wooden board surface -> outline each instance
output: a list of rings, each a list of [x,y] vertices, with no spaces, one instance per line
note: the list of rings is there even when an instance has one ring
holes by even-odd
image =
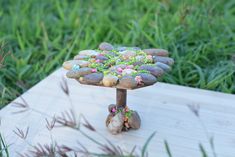
[[[164,145],[164,140],[167,140],[171,150],[173,157],[200,157],[199,143],[203,144],[209,156],[213,156],[203,127],[196,117],[192,114],[187,105],[200,105],[200,118],[208,131],[210,136],[214,136],[215,149],[218,157],[235,157],[235,96],[221,93],[173,85],[162,83],[158,83],[152,86],[132,91],[128,91],[127,103],[130,108],[138,111],[142,120],[142,124],[140,130],[127,132],[117,135],[111,135],[107,130],[105,126],[105,120],[108,113],[107,108],[108,104],[115,103],[115,89],[81,85],[76,81],[72,79],[67,79],[71,95],[71,99],[75,107],[75,111],[84,115],[97,130],[101,134],[123,148],[129,151],[135,144],[139,149],[151,134],[155,131],[157,132],[150,144],[148,150],[150,156],[157,156],[166,157],[167,155]],[[31,148],[11,131],[17,127],[25,129],[29,126],[29,133],[27,139],[30,144],[43,143],[49,143],[51,134],[46,128],[46,123],[45,119],[48,115],[51,116],[60,114],[61,112],[70,108],[69,100],[61,90],[59,85],[62,79],[65,74],[65,70],[59,69],[22,95],[31,107],[42,112],[46,116],[30,111],[20,114],[11,114],[18,110],[10,104],[0,111],[1,124],[0,129],[4,136],[8,144],[11,144],[9,148],[12,156],[17,156],[17,152],[23,152]],[[95,152],[98,148],[80,134],[69,129],[55,128],[52,132],[53,139],[67,144],[72,146],[79,141]],[[20,97],[13,101],[21,102]],[[101,140],[97,135],[92,135]]]

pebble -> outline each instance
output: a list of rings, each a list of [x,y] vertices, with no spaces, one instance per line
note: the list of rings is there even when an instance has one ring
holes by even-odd
[[[112,71],[115,71],[121,68],[122,69],[126,68],[126,65],[124,64],[118,64],[120,65],[115,65],[110,67],[109,69]]]
[[[163,70],[157,66],[153,65],[143,64],[145,65],[141,65],[139,69],[142,70],[146,70],[150,72],[150,73],[156,77],[159,77],[163,75],[164,71],[165,70]]]
[[[134,58],[138,61],[144,61],[145,57],[146,56],[139,55]]]
[[[138,74],[139,77],[140,75],[145,86],[146,85],[149,86],[147,85],[152,85],[157,82],[157,81],[156,77],[151,74],[145,73],[142,73]]]
[[[143,52],[147,53],[148,55],[157,56],[168,56],[169,52],[167,50],[161,49],[143,49]]]
[[[135,62],[134,61],[133,66],[139,66],[143,64],[143,62],[139,61]]]
[[[90,62],[88,61],[82,60],[78,60],[78,63],[77,64],[82,67],[86,67],[90,65]]]
[[[118,47],[117,50],[118,51],[132,50],[137,51],[142,49],[138,47]]]
[[[67,77],[70,78],[79,78],[80,76],[77,71],[71,70],[69,70],[66,74]]]
[[[141,120],[139,114],[135,111],[133,111],[130,118],[129,118],[128,122],[131,128],[134,129],[139,129],[141,124]]]
[[[125,75],[130,75],[134,73],[135,71],[136,73],[136,70],[130,69],[124,69],[123,71],[122,69],[122,73],[123,77]]]
[[[96,60],[100,60],[102,62],[106,60],[108,60],[108,58],[104,56],[101,55],[97,55],[96,58]]]
[[[126,69],[133,69],[135,67],[132,65],[128,65],[127,64]]]
[[[121,52],[119,51],[124,51],[128,48],[126,47],[118,47],[117,50],[117,51]]]
[[[103,78],[103,74],[101,73],[90,73],[92,74],[85,75],[83,78],[83,82],[85,82],[87,84],[95,84],[95,85],[100,83],[101,82]]]
[[[116,53],[115,53],[111,51],[103,51],[104,54],[109,55],[114,57],[117,56]]]
[[[89,61],[79,60],[70,60],[63,63],[63,68],[65,68],[67,70],[71,70],[75,65],[79,65],[81,67],[86,67],[91,63]]]
[[[154,64],[158,65],[156,66],[162,69],[163,71],[167,72],[171,70],[171,67],[168,65],[161,62],[158,62]]]
[[[119,81],[119,86],[126,89],[132,89],[137,87],[137,82],[134,77],[127,75],[125,76],[123,76]]]
[[[92,73],[92,69],[87,67],[83,67],[85,68],[81,68],[77,70],[71,70],[66,73],[66,76],[69,78],[78,78],[88,74]]]
[[[130,59],[130,58],[135,56],[136,54],[136,52],[131,50],[126,50],[119,53],[121,54],[123,59],[125,60]]]
[[[77,55],[74,57],[74,60],[81,60],[88,59],[90,57],[86,55],[79,55],[81,54]]]
[[[102,50],[110,51],[114,49],[112,45],[111,44],[106,42],[102,42],[99,46],[99,49]]]
[[[154,62],[159,62],[169,65],[173,65],[174,64],[174,60],[172,58],[159,56],[155,56],[154,58]]]
[[[65,61],[62,66],[63,66],[63,68],[67,70],[71,70],[72,69],[74,65],[79,65],[80,61],[81,60],[68,60],[70,61]]]
[[[94,50],[83,50],[78,53],[81,55],[91,56],[95,56],[99,55],[99,52],[98,52]]]
[[[123,128],[124,118],[123,114],[120,112],[119,113],[115,115],[115,116],[110,119],[110,122],[107,127],[110,132],[115,135],[116,134],[117,134],[121,132]]]
[[[107,128],[109,124],[114,115],[114,114],[111,113],[107,116],[106,121],[106,126]]]
[[[142,49],[138,47],[137,47],[128,47],[132,50],[138,51]]]
[[[118,78],[117,76],[113,75],[108,75],[104,76],[102,81],[104,86],[109,87],[115,86],[117,84]]]

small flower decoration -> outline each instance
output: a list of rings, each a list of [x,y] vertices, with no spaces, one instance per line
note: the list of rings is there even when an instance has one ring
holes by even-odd
[[[91,70],[93,72],[91,73],[96,73],[97,72],[97,68],[96,70],[95,68]]]
[[[101,62],[100,59],[98,59],[94,62],[99,63]]]
[[[124,120],[123,118],[124,122],[124,126],[128,129],[130,128],[128,121],[129,120],[128,116],[125,115]],[[130,111],[129,110],[128,107],[125,107],[124,110],[126,112]]]
[[[112,108],[111,112],[114,113],[116,112],[116,108]]]
[[[126,113],[127,111],[128,113],[129,109],[126,105],[125,110]]]
[[[117,67],[117,71],[121,73],[123,70],[123,69],[119,67],[118,69]]]
[[[146,58],[150,61],[154,60],[153,59],[151,55],[147,55]]]
[[[143,80],[142,80],[141,76],[136,76],[135,79],[137,81],[138,85],[142,85],[143,84]]]
[[[78,65],[73,65],[72,70],[75,71],[79,70],[80,68],[80,66]]]

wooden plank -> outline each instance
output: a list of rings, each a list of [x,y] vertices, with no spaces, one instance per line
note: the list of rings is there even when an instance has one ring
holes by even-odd
[[[68,84],[70,88],[71,101],[73,102],[76,113],[82,113],[95,127],[99,133],[123,148],[130,150],[135,144],[139,148],[143,145],[147,138],[155,131],[157,131],[156,135],[149,146],[149,156],[167,156],[164,146],[164,140],[168,140],[173,156],[176,157],[201,156],[198,144],[202,143],[210,156],[212,153],[204,129],[198,120],[189,109],[187,105],[197,104],[200,105],[200,117],[210,135],[214,137],[215,147],[218,156],[232,157],[235,153],[235,105],[235,96],[221,93],[161,83],[157,83],[156,85],[140,89],[128,91],[127,105],[131,108],[138,111],[142,120],[142,125],[140,129],[136,131],[132,131],[117,135],[111,135],[107,130],[105,126],[105,120],[108,113],[107,108],[109,104],[115,103],[115,97],[116,91],[112,88],[101,88],[90,86],[80,85],[76,80],[68,79]],[[69,145],[74,146],[78,140],[89,148],[94,151],[99,151],[95,145],[80,134],[68,129],[56,128],[50,133],[46,128],[45,118],[49,116],[58,115],[64,110],[68,110],[71,106],[67,97],[61,90],[59,84],[62,78],[65,74],[64,70],[60,69],[55,72],[22,95],[27,101],[31,107],[44,114],[44,115],[31,111],[20,114],[12,114],[16,109],[11,103],[0,111],[1,124],[0,129],[4,135],[8,144],[12,144],[10,147],[10,153],[15,157],[17,152],[23,152],[31,148],[27,144],[16,136],[12,131],[17,127],[24,129],[30,126],[29,134],[27,138],[28,142],[33,144],[40,143],[48,143],[52,134],[53,139]],[[91,133],[96,139],[103,140],[101,137]],[[19,97],[15,101],[21,101]]]

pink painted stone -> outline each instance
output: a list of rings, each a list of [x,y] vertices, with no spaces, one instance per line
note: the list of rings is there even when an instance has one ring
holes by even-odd
[[[97,71],[97,69],[92,69],[91,71],[94,73],[98,72]]]
[[[119,67],[118,69],[117,67],[117,71],[121,73],[123,70],[123,69]]]
[[[127,64],[126,69],[131,69],[135,66],[131,65],[128,65]]]

